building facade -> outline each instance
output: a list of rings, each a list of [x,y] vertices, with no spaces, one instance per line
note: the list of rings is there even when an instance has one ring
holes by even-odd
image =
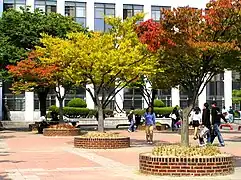
[[[137,0],[87,0],[8,0],[0,0],[0,14],[7,9],[12,8],[18,9],[21,7],[29,6],[31,10],[38,8],[47,13],[50,12],[56,12],[66,16],[71,16],[75,21],[92,30],[99,31],[105,31],[109,28],[104,21],[103,15],[121,17],[124,19],[132,16],[140,12],[146,13],[144,20],[152,18],[153,20],[158,21],[162,17],[161,8],[168,8],[188,6],[198,8],[204,8],[208,0],[200,0],[196,1],[190,0],[171,0],[167,1],[161,0]],[[10,84],[3,84],[0,88],[0,99],[3,99],[0,109],[7,104],[11,114],[11,119],[14,121],[31,121],[39,119],[39,103],[37,94],[29,91],[19,95],[13,95],[9,89]],[[237,89],[241,88],[238,80],[239,74],[230,71],[226,71],[223,73],[214,77],[210,83],[205,88],[203,92],[198,99],[199,106],[202,107],[205,102],[209,102],[216,100],[220,106],[224,105],[227,107],[232,105],[232,84]],[[141,95],[140,90],[136,89],[128,88],[121,90],[110,104],[108,108],[117,110],[120,109],[129,109],[132,105],[136,108],[145,108],[147,105]],[[158,90],[157,98],[164,101],[167,106],[173,106],[178,105],[182,107],[187,107],[188,96],[180,87],[164,90]],[[78,97],[85,99],[89,108],[94,108],[94,104],[88,92],[87,92],[82,88],[74,89],[66,96],[65,105],[71,98]],[[59,105],[53,91],[48,94],[47,106],[54,105]],[[0,119],[3,119],[3,113],[0,112]]]

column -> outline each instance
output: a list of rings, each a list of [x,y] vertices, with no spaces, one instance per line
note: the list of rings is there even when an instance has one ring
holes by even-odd
[[[94,30],[94,2],[93,0],[89,0],[86,4],[86,26],[89,27],[90,30]]]
[[[175,88],[172,88],[171,92],[171,96],[172,106],[173,107],[177,105],[180,106],[180,96],[179,87]]]
[[[86,93],[86,98],[87,108],[92,109],[96,108],[95,107],[94,101],[93,101],[91,96],[89,92],[87,90]],[[94,93],[93,85],[86,85],[86,88],[89,88],[91,91],[93,95]]]
[[[147,3],[144,4],[144,11],[145,15],[144,20],[145,21],[149,19],[151,19],[151,4],[149,3],[147,2],[149,1],[146,1]]]
[[[63,94],[64,96],[65,90],[61,85],[60,90],[60,94],[62,98]],[[56,99],[56,106],[59,107],[59,102],[57,96]],[[59,90],[59,89],[57,86],[56,89],[57,93]],[[63,106],[65,106],[65,104],[63,101]]]
[[[116,104],[115,105],[115,109],[118,111],[116,112],[121,112],[123,110],[124,98],[124,89],[122,89],[116,94],[115,98]],[[116,89],[117,92],[119,89]]]
[[[204,103],[206,103],[206,99],[207,95],[206,86],[205,86],[201,94],[199,95],[198,100],[198,104],[201,109],[203,108]],[[201,89],[203,87],[202,85]]]
[[[34,92],[25,92],[25,121],[30,122],[30,121],[34,121]]]
[[[230,106],[232,106],[232,71],[225,71],[224,74],[224,93],[225,107],[228,108]]]
[[[0,0],[0,18],[2,16],[3,8],[3,0]]]
[[[152,88],[151,84],[147,81],[146,82],[146,89],[151,96],[152,94]],[[148,104],[149,105],[144,99],[143,97],[144,103],[144,108],[148,108]],[[148,99],[147,95],[145,98]]]
[[[121,1],[116,1],[115,9],[116,13],[116,17],[120,17],[123,18],[123,2]]]
[[[29,6],[30,11],[32,11],[33,13],[34,9],[34,0],[26,0],[26,6]]]
[[[65,16],[65,1],[63,0],[57,0],[57,13],[61,14],[61,15]]]

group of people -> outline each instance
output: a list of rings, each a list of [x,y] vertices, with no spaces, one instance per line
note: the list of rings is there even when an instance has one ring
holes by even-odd
[[[194,108],[192,112],[191,111],[191,116],[192,124],[194,128],[194,135],[193,137],[195,140],[198,139],[201,146],[206,144],[207,143],[213,143],[215,138],[218,137],[219,142],[221,146],[225,146],[225,144],[219,128],[222,119],[227,123],[229,123],[225,117],[225,114],[221,111],[216,102],[212,102],[211,107],[212,108],[210,108],[208,103],[205,103],[202,112],[199,107]],[[155,128],[156,122],[156,117],[153,109],[150,105],[146,110],[145,114],[144,115],[145,121],[145,125],[146,139],[147,143],[152,144],[153,142],[153,129]],[[175,107],[172,112],[170,116],[172,120],[172,129],[179,128],[179,126],[181,126],[182,119],[181,111],[176,107]],[[134,113],[133,109],[132,109],[128,116],[128,118],[130,122],[130,126],[128,130],[130,132],[131,132],[135,131],[136,117]],[[198,128],[201,127],[201,131],[198,135]],[[140,122],[141,117],[139,117],[138,121]],[[206,138],[206,143],[205,141]]]
[[[221,123],[221,119],[222,119],[227,123],[228,123],[227,119],[226,119],[224,114],[221,111],[216,102],[212,102],[211,107],[210,109],[208,102],[204,104],[203,112],[199,107],[193,108],[195,109],[191,112],[191,116],[192,124],[194,128],[194,134],[193,138],[196,139],[194,140],[199,139],[200,146],[206,144],[204,139],[206,139],[206,142],[212,144],[216,136],[217,137],[221,146],[225,146],[225,144],[223,138],[219,129],[219,127]],[[198,135],[198,130],[199,126],[201,126],[201,130],[199,134]]]

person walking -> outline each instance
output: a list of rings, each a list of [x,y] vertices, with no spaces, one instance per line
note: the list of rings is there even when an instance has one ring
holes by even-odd
[[[211,117],[212,115],[212,125],[213,127],[211,135],[211,143],[213,143],[216,136],[218,137],[219,142],[221,147],[225,146],[225,144],[223,138],[219,129],[219,127],[221,123],[221,119],[223,119],[227,124],[228,122],[225,118],[221,111],[220,112],[220,108],[217,107],[217,103],[216,102],[212,102]]]
[[[135,130],[135,119],[134,108],[132,107],[130,112],[128,116],[128,119],[130,123],[130,125],[128,129],[128,132],[134,132]]]
[[[172,122],[172,131],[177,130],[177,128],[175,124],[180,120],[180,116],[179,112],[177,108],[179,107],[178,106],[174,107],[174,108],[171,114],[170,115]]]
[[[202,124],[204,127],[201,132],[199,138],[199,144],[201,145],[205,144],[204,139],[205,135],[207,138],[207,143],[210,143],[211,139],[211,134],[210,136],[211,128],[210,113],[209,105],[210,104],[206,103],[205,102],[202,114]]]
[[[147,143],[152,144],[153,142],[153,130],[155,126],[156,122],[155,121],[156,119],[155,114],[152,107],[151,106],[147,108],[145,113],[144,115],[145,121],[145,125],[146,139]]]
[[[194,113],[192,113],[191,117],[192,123],[194,130],[194,134],[193,138],[195,141],[198,137],[198,127],[200,126],[202,119],[201,109],[199,107],[195,107],[194,109]]]
[[[232,107],[233,106],[230,106],[228,111],[229,117],[229,122],[232,123],[233,123],[234,117],[234,111]]]

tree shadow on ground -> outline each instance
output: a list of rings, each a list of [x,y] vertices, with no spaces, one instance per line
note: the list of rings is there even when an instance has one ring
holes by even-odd
[[[0,180],[10,180],[12,179],[8,178],[7,174],[4,172],[0,172]]]
[[[0,135],[0,139],[6,139],[15,138],[17,136],[11,135]]]

